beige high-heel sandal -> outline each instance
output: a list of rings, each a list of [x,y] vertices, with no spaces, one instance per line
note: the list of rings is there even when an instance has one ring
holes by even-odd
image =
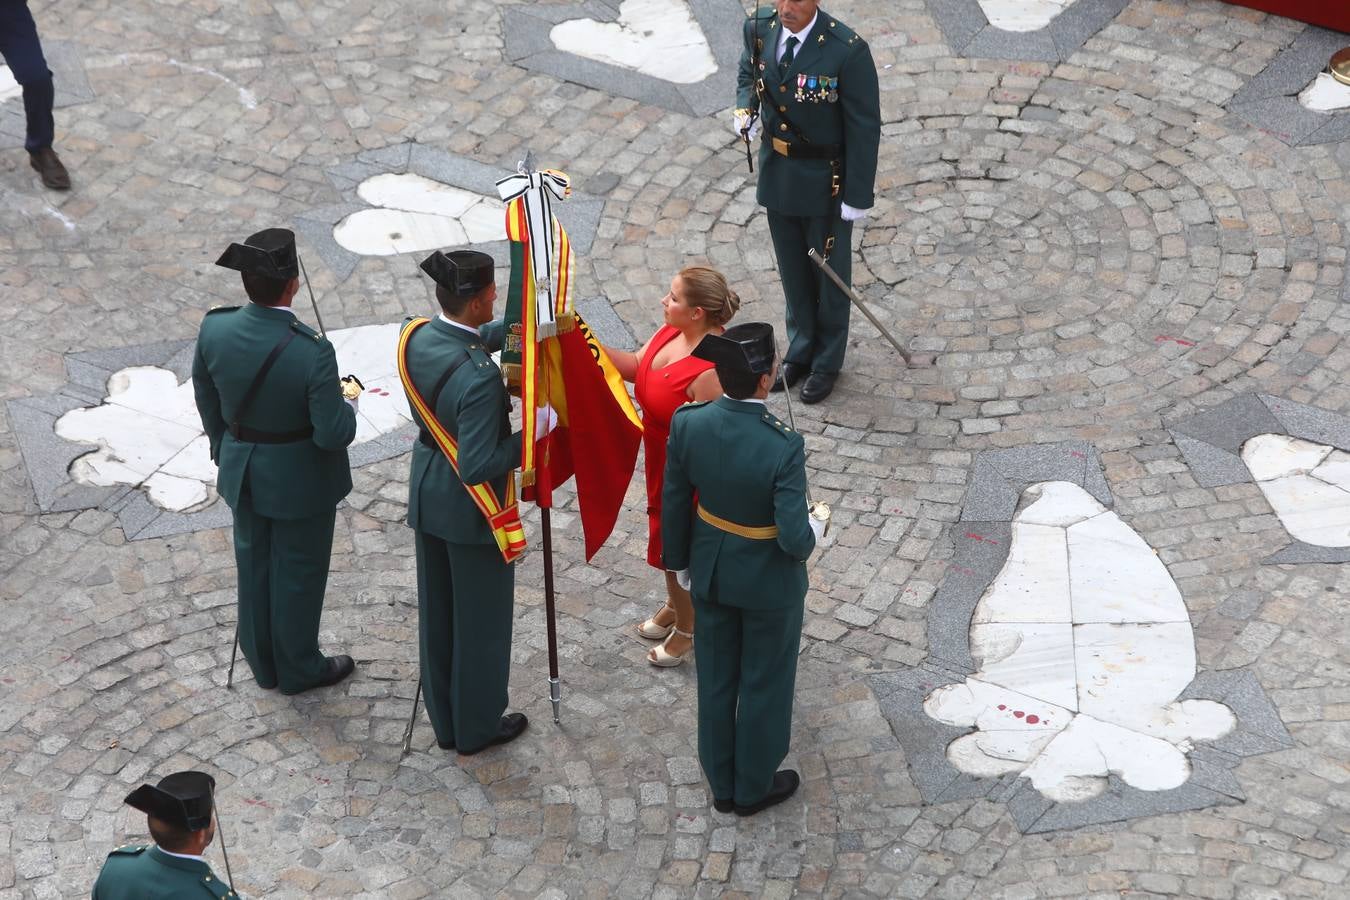
[[[664,641],[675,628],[675,622],[665,626],[657,624],[654,616],[637,625],[637,631],[641,637],[650,640]],[[674,615],[675,609],[666,603],[661,610],[670,610]]]
[[[672,626],[672,633],[686,638],[691,641],[691,646],[685,653],[677,656],[666,652],[664,640],[661,644],[649,651],[648,658],[649,663],[657,667],[674,667],[680,665],[692,650],[693,633],[682,631]]]

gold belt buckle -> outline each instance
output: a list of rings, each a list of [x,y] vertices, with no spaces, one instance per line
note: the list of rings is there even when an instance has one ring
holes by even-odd
[[[790,145],[785,141],[774,136],[771,140],[773,150],[780,155],[787,157],[790,156]]]

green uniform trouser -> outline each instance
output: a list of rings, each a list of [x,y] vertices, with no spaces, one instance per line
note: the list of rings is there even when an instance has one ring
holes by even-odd
[[[774,775],[789,749],[797,661],[803,617],[803,605],[767,610],[742,609],[695,597],[698,712],[698,745],[700,762],[716,799],[732,799],[741,806],[757,803],[769,792]]]
[[[318,684],[326,663],[318,645],[318,633],[330,562],[337,508],[311,517],[296,519],[273,519],[256,513],[246,492],[233,510],[235,551],[238,576],[238,614],[239,644],[259,686],[266,688],[278,687],[285,693],[297,693]]]
[[[837,215],[805,217],[785,215],[768,210],[767,218],[786,301],[786,322],[789,345],[784,358],[786,362],[809,367],[812,372],[837,373],[842,369],[848,339],[850,300],[808,257],[808,249],[814,249],[824,257],[827,238],[834,236],[834,245],[826,261],[845,283],[851,285],[851,243],[852,223],[844,221]]]
[[[468,751],[484,747],[498,732],[499,722],[507,706],[514,594],[514,566],[505,562],[495,544],[474,545],[447,542],[421,531],[415,531],[419,602],[419,639],[423,696],[438,742]]]

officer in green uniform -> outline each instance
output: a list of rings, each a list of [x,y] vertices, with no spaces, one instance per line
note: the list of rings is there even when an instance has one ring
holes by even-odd
[[[183,900],[189,898],[228,900],[237,896],[228,884],[217,877],[201,854],[215,837],[214,779],[204,772],[184,771],[168,775],[156,785],[143,784],[125,798],[125,803],[147,814],[147,827],[155,843],[151,845],[128,845],[114,849],[105,862],[92,891],[92,900]]]
[[[851,228],[872,206],[880,133],[880,111],[877,73],[867,43],[844,24],[818,9],[819,0],[777,0],[776,7],[759,8],[745,23],[733,128],[750,140],[763,129],[757,199],[765,208],[785,295],[789,345],[774,391],[788,389],[804,378],[800,398],[807,403],[818,403],[830,394],[843,364],[848,336],[850,301],[808,258],[808,249],[820,251],[843,281],[851,285]]]
[[[192,375],[196,403],[218,470],[217,488],[233,512],[239,600],[238,640],[259,686],[291,694],[339,682],[355,669],[350,655],[326,657],[319,650],[318,633],[331,553],[337,504],[352,487],[347,448],[356,434],[355,401],[344,401],[333,347],[324,337],[297,320],[290,307],[299,285],[294,234],[276,227],[251,235],[244,244],[232,243],[216,264],[240,272],[249,305],[211,310],[204,318],[197,341]]]
[[[807,586],[805,561],[815,546],[814,528],[809,524],[803,439],[766,410],[764,402],[773,379],[774,345],[771,325],[747,323],[704,338],[692,355],[714,361],[725,395],[714,402],[685,404],[672,419],[663,492],[662,532],[665,566],[689,584],[700,629],[696,644],[699,754],[718,811],[750,815],[789,798],[801,780],[791,769],[775,772],[788,751],[796,666]]]
[[[521,462],[521,433],[512,433],[509,421],[510,403],[500,370],[489,354],[502,346],[503,323],[491,321],[496,294],[493,257],[477,251],[434,252],[420,266],[435,283],[441,314],[411,335],[406,348],[407,370],[417,392],[458,445],[457,473],[414,411],[422,432],[412,452],[407,523],[414,529],[418,579],[421,680],[428,712],[440,747],[468,755],[517,738],[528,726],[522,713],[506,714],[514,599],[514,566],[504,560],[485,517],[464,485],[489,483],[499,499],[505,496],[507,477]]]

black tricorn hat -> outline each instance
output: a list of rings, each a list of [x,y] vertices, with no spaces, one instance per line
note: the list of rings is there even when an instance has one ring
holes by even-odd
[[[453,295],[462,297],[476,294],[493,283],[495,264],[491,256],[480,251],[470,250],[457,250],[446,253],[436,250],[419,265],[438,285],[445,288]]]
[[[294,233],[290,229],[278,228],[269,228],[249,236],[244,243],[232,243],[216,262],[216,265],[243,272],[287,280],[298,277],[299,272]]]
[[[205,829],[211,822],[215,781],[209,774],[195,771],[184,771],[168,775],[156,785],[143,784],[125,797],[125,803],[162,821],[192,831]]]
[[[728,328],[722,335],[707,334],[692,352],[692,356],[714,362],[717,367],[755,375],[763,375],[772,370],[775,354],[773,327],[767,323],[749,322]]]

